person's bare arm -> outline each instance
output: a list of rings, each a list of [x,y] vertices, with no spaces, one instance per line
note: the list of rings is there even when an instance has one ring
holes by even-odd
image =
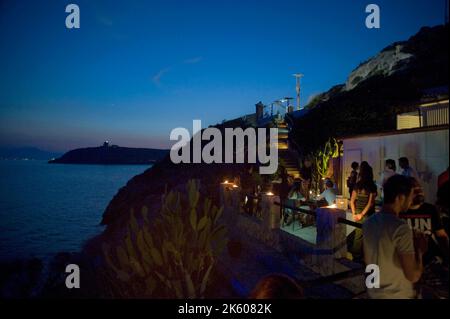
[[[422,254],[408,253],[410,254],[399,254],[400,263],[402,267],[405,276],[410,282],[415,283],[419,280],[421,276],[423,271],[422,260]]]
[[[352,211],[352,215],[355,216],[356,212],[356,208],[355,204],[357,193],[356,195],[356,191],[352,191],[350,203],[351,211]]]
[[[411,230],[405,222],[397,228],[392,237],[404,276],[409,281],[413,283],[417,282],[420,278],[423,272],[422,257],[428,246],[427,237],[420,231]]]
[[[374,199],[375,199],[374,193],[370,193],[368,202],[367,203],[365,207],[361,213],[360,212],[361,218],[366,215],[371,208],[374,204],[375,203]]]
[[[440,238],[448,241],[449,239],[448,235],[444,229],[440,229],[435,232],[435,236],[438,238]]]

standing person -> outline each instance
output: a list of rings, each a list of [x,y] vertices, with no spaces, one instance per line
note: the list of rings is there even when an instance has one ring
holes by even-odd
[[[385,162],[385,168],[383,172],[381,174],[380,179],[378,183],[378,185],[381,191],[381,197],[383,197],[383,187],[386,181],[392,176],[396,174],[396,165],[395,160],[391,159],[387,159]]]
[[[428,249],[423,258],[425,266],[436,260],[437,258],[441,258],[448,266],[449,252],[449,237],[445,230],[439,213],[436,207],[433,205],[424,201],[425,196],[424,195],[423,189],[418,181],[414,178],[410,178],[413,187],[414,195],[412,203],[408,211],[400,213],[399,217],[406,220],[411,229],[420,231],[429,237],[429,244]]]
[[[447,170],[440,174],[438,178],[438,185],[437,198],[436,205],[439,211],[443,221],[444,227],[448,235],[450,233],[449,226],[449,195],[450,191],[449,172],[449,167]]]
[[[248,165],[241,173],[240,180],[242,190],[241,195],[241,201],[244,202],[244,207],[243,205],[244,210],[247,214],[251,215],[253,214],[254,206],[254,202],[253,198],[254,194],[254,185],[252,177],[253,171],[253,167],[252,165]],[[244,199],[247,198],[247,200]]]
[[[282,165],[280,174],[281,180],[281,182],[279,191],[280,201],[282,205],[280,205],[280,220],[284,215],[284,206],[286,203],[286,199],[288,198],[289,190],[289,179],[288,181],[289,176],[286,169]]]
[[[399,161],[399,165],[402,170],[401,175],[408,177],[412,177],[419,181],[419,178],[417,172],[410,166],[409,161],[407,157],[402,157],[397,161]]]
[[[379,186],[382,188],[387,180],[392,176],[396,174],[396,165],[395,160],[391,159],[387,159],[385,162],[385,168],[383,172],[381,174],[380,183],[379,181]]]
[[[422,256],[427,247],[426,237],[421,233],[414,234],[405,221],[399,218],[400,213],[409,209],[413,199],[413,186],[409,178],[399,175],[395,175],[388,179],[384,188],[384,204],[381,212],[373,215],[364,222],[363,227],[364,258],[366,264],[376,264],[379,268],[379,288],[368,288],[368,296],[373,299],[408,299],[415,298],[416,294],[412,284],[420,279],[423,270],[422,261]]]
[[[352,193],[355,186],[357,182],[358,171],[359,165],[357,162],[352,162],[351,166],[352,170],[348,178],[347,179],[347,188],[348,186],[350,197]]]
[[[377,187],[373,179],[373,171],[369,164],[365,161],[361,163],[357,182],[351,196],[350,205],[354,221],[358,221],[363,223],[366,218],[375,212],[375,199],[377,195]],[[354,260],[362,261],[362,238],[363,234],[361,228],[356,228],[354,232],[354,237],[350,245],[349,250],[352,254]]]
[[[311,187],[312,175],[312,162],[308,159],[304,159],[303,161],[303,165],[300,170],[300,174],[302,181],[302,192],[308,199],[309,197],[309,192]]]

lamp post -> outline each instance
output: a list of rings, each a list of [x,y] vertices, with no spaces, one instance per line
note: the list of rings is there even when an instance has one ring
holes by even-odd
[[[305,75],[298,73],[292,75],[296,78],[296,84],[297,102],[297,110],[300,110],[300,79]]]

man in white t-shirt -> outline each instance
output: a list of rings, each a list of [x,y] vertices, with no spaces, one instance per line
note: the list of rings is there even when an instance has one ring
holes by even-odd
[[[336,197],[336,191],[335,191],[333,182],[330,180],[326,180],[325,184],[326,188],[317,198],[317,200],[325,199],[325,200],[327,203],[327,205],[331,205],[335,203]]]
[[[399,175],[394,175],[385,182],[384,189],[384,204],[381,212],[373,215],[366,220],[363,225],[363,248],[366,265],[374,264],[379,267],[380,288],[368,288],[368,296],[373,299],[406,299],[415,298],[414,283],[420,279],[423,270],[422,257],[427,248],[427,243],[424,234],[414,235],[406,222],[398,217],[401,212],[407,211],[413,200],[413,186],[409,178]]]

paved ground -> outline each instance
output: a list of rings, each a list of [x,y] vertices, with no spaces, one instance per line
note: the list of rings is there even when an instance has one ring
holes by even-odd
[[[316,240],[317,230],[315,226],[311,226],[303,228],[302,228],[300,223],[296,220],[291,224],[282,226],[281,229],[295,236],[299,237],[308,242],[314,244],[316,244]]]
[[[306,282],[321,277],[294,256],[286,256],[270,247],[242,233],[232,233],[229,238],[241,238],[242,250],[238,258],[233,258],[226,252],[220,260],[219,269],[226,274],[231,282],[233,293],[236,297],[246,298],[259,281],[266,275],[274,273],[282,273],[293,277],[302,282]],[[327,283],[311,287],[305,288],[305,293],[307,298],[322,298],[333,299],[352,298],[357,292],[350,290],[354,290],[354,285],[350,284],[346,284],[347,288],[333,283]],[[347,264],[342,266],[343,270],[359,267],[361,267],[346,260]],[[361,278],[355,278],[357,282],[361,282]],[[309,233],[313,232],[310,228]]]

